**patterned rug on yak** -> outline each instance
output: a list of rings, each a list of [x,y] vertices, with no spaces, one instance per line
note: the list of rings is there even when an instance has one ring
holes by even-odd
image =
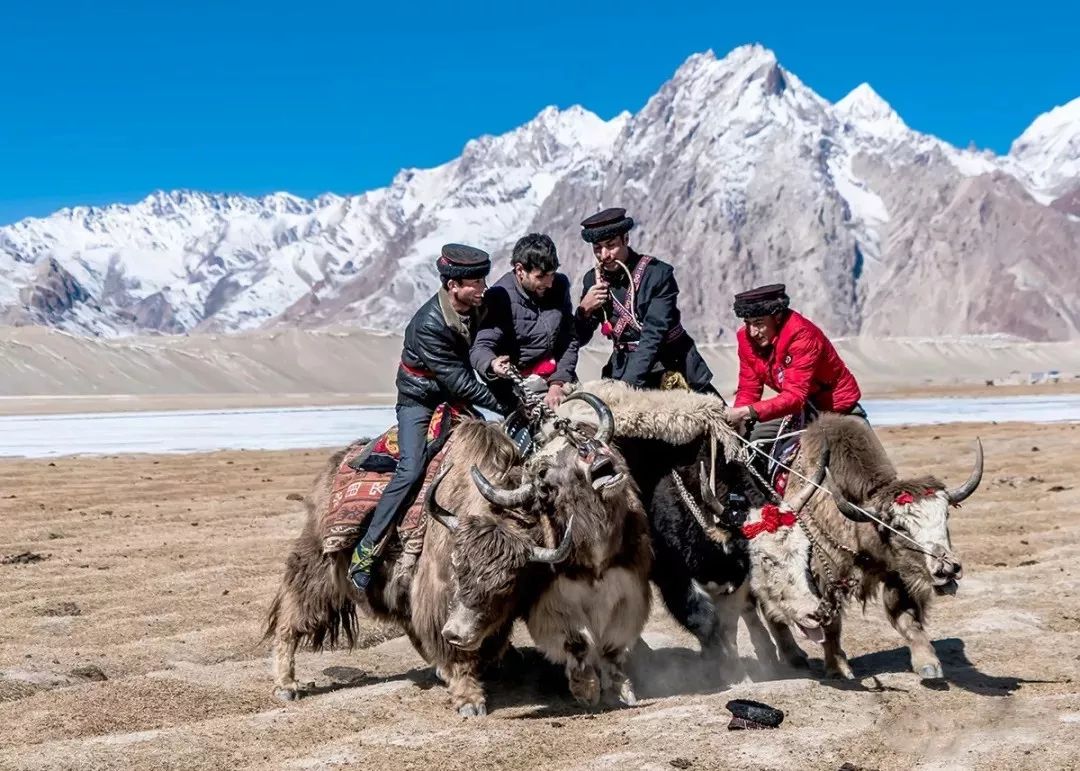
[[[372,440],[359,440],[348,447],[334,477],[329,508],[321,523],[320,532],[324,553],[330,553],[354,547],[366,528],[368,520],[393,474],[399,455],[396,425]],[[447,450],[452,428],[465,416],[473,416],[471,412],[444,404],[436,409],[428,428],[426,455],[428,459],[423,484],[398,524],[398,536],[407,552],[419,553],[422,545],[426,522],[423,512],[423,502],[428,486],[439,470]]]

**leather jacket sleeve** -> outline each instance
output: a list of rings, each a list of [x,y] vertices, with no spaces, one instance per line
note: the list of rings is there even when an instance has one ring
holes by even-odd
[[[512,329],[512,313],[509,299],[505,290],[500,287],[492,287],[485,295],[488,311],[482,322],[471,347],[470,360],[474,369],[485,379],[491,379],[490,367],[492,362],[498,355],[511,353],[506,350],[507,328]]]
[[[488,387],[477,379],[471,366],[458,355],[449,336],[455,334],[446,328],[437,328],[432,323],[421,324],[417,332],[418,354],[440,384],[452,397],[505,415],[508,406],[501,403]]]

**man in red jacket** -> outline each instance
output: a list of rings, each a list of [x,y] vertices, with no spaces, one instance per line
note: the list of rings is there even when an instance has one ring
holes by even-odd
[[[734,311],[746,324],[738,332],[739,381],[734,407],[727,412],[734,425],[754,424],[749,436],[767,453],[775,449],[768,445],[779,435],[801,429],[821,411],[865,415],[858,403],[861,393],[856,380],[824,333],[810,321],[788,307],[790,302],[783,284],[774,284],[754,289],[735,295]],[[765,385],[778,394],[770,398],[762,399]],[[771,454],[774,459],[780,459],[779,446]]]

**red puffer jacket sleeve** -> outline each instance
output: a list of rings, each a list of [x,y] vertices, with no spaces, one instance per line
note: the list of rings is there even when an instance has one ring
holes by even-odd
[[[734,403],[734,407],[740,407],[756,403],[761,399],[765,382],[755,366],[756,355],[746,334],[745,327],[737,331],[737,349],[739,364],[738,386]]]
[[[813,381],[813,375],[818,361],[823,349],[822,338],[811,329],[802,327],[794,333],[781,360],[785,360],[790,356],[790,362],[784,367],[783,380],[780,384],[780,393],[771,399],[755,402],[752,406],[760,421],[764,422],[777,418],[799,413],[805,407]]]

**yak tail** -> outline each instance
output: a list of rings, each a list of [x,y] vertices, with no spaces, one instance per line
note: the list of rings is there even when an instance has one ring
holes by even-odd
[[[268,612],[262,638],[264,642],[274,638],[291,638],[317,652],[344,643],[350,649],[354,647],[359,636],[359,621],[356,605],[335,577],[338,568],[333,555],[322,555],[311,549],[295,549],[290,557],[282,584]]]

